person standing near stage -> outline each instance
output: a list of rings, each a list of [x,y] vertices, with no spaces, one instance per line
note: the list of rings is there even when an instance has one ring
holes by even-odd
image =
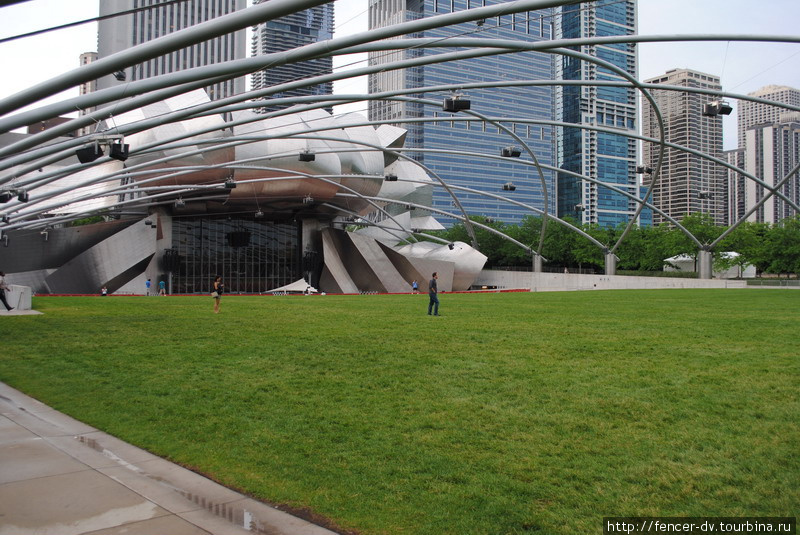
[[[10,289],[5,280],[5,273],[0,270],[0,301],[6,308],[8,312],[14,309],[10,306],[7,301],[5,292]]]
[[[165,282],[164,280],[160,280],[158,285],[159,289],[159,296],[166,296],[165,286]]]
[[[151,280],[152,279],[148,278],[145,283],[146,289],[146,295],[149,296],[151,295]]]
[[[431,315],[433,309],[433,315],[437,316],[439,315],[438,310],[439,306],[438,293],[438,287],[437,282],[438,276],[437,272],[433,272],[432,277],[428,284],[429,296],[428,315]]]
[[[222,296],[224,289],[224,284],[220,276],[216,276],[213,283],[212,291],[211,295],[214,300],[214,313],[219,313],[221,296]]]

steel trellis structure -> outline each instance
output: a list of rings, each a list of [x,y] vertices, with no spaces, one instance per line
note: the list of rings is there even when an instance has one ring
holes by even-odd
[[[800,108],[728,92],[644,84],[608,62],[565,48],[574,46],[602,44],[685,41],[766,41],[800,43],[800,36],[702,35],[670,36],[619,36],[541,41],[533,43],[482,38],[388,39],[428,29],[486,19],[494,16],[576,4],[580,1],[522,0],[511,3],[472,9],[399,24],[352,36],[309,45],[284,53],[192,69],[129,84],[13,116],[0,117],[0,132],[71,109],[107,104],[111,105],[58,128],[0,148],[0,192],[30,194],[32,202],[24,208],[14,200],[0,211],[6,218],[0,229],[5,231],[68,221],[85,213],[42,218],[54,208],[43,201],[58,195],[59,190],[37,198],[37,190],[87,167],[76,165],[37,175],[29,174],[68,157],[89,140],[83,138],[43,145],[65,131],[113,116],[113,112],[127,111],[222,80],[273,65],[331,55],[419,48],[451,48],[466,49],[357,69],[345,73],[315,77],[180,110],[166,116],[129,124],[122,128],[108,127],[102,133],[130,134],[167,123],[259,106],[244,101],[268,96],[289,86],[303,86],[385,70],[499,54],[506,54],[532,50],[570,56],[614,71],[629,82],[507,81],[455,84],[406,90],[406,94],[452,91],[481,87],[503,88],[512,85],[592,85],[636,88],[652,103],[661,124],[660,139],[648,138],[597,126],[551,122],[552,126],[571,127],[617,134],[660,145],[659,157],[651,185],[643,199],[634,198],[639,207],[618,241],[611,247],[595,242],[611,255],[625,239],[642,209],[653,204],[646,202],[658,180],[665,146],[696,153],[689,148],[666,142],[660,110],[649,95],[649,89],[700,93],[759,102],[799,112]],[[144,57],[153,57],[255,23],[323,3],[319,0],[275,0],[139,46],[38,85],[25,92],[0,101],[0,114],[6,115],[27,104],[71,86],[136,64]],[[671,221],[696,243],[700,251],[709,252],[771,197],[777,195],[796,211],[800,211],[796,203],[781,192],[782,186],[798,173],[799,164],[772,188],[757,177],[713,157],[699,153],[719,165],[733,169],[767,190],[758,203],[712,243],[702,243],[676,221]],[[384,99],[413,100],[397,91],[384,94],[286,98],[279,101],[312,109],[344,101]],[[147,192],[150,202],[220,187],[198,182],[162,192],[144,187],[146,182],[134,181],[113,190],[117,194]],[[538,168],[546,200],[548,192],[536,154],[519,136],[504,126],[501,121],[526,122],[525,118],[493,117],[479,111],[468,111],[470,116],[500,128],[521,145],[534,162],[518,162]],[[425,168],[452,197],[462,215],[445,214],[465,222],[476,246],[472,223],[453,190],[468,191],[515,203],[513,198],[449,184],[430,169]],[[258,140],[242,136],[228,136],[210,142],[196,151],[227,148]],[[325,140],[325,136],[311,136],[315,131],[323,132],[329,128],[301,128],[275,138]],[[137,175],[136,165],[95,179],[95,184]],[[392,201],[373,195],[363,195],[340,184],[340,196],[354,195],[371,203]],[[195,130],[167,140],[166,147],[181,147],[181,142],[199,134]],[[545,199],[542,230],[537,254],[541,254],[549,215]],[[568,173],[623,194],[624,190],[576,173]],[[291,175],[329,182],[330,175],[296,173]],[[179,176],[194,170],[185,167],[158,170]],[[137,166],[144,175],[153,163],[169,162],[168,157]],[[232,170],[246,162],[234,160],[218,167]],[[408,160],[402,151],[372,148]],[[136,203],[122,200],[109,206],[110,210]],[[365,121],[355,125],[374,127],[387,122]],[[224,124],[222,129],[248,123],[244,120]],[[275,117],[292,112],[285,110],[262,117]],[[427,116],[416,120],[423,122],[437,120]],[[116,101],[124,95],[133,95],[122,103]],[[138,154],[146,154],[149,147],[140,147]],[[394,220],[398,230],[410,231]],[[419,100],[427,105],[436,105],[435,101]],[[588,238],[580,228],[570,228]]]

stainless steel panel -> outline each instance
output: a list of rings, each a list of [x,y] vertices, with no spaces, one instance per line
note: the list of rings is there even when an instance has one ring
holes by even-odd
[[[358,251],[380,282],[383,291],[391,293],[399,293],[407,291],[408,286],[403,277],[389,259],[379,244],[374,239],[350,233],[348,235]]]
[[[144,219],[139,222],[106,239],[69,261],[47,277],[45,283],[51,293],[97,293],[102,286],[152,257],[156,249],[156,232],[153,227],[146,225]]]
[[[326,229],[321,232],[323,247],[323,253],[325,265],[325,271],[323,274],[323,278],[320,283],[320,290],[327,292],[336,292],[336,290],[325,285],[325,281],[329,278],[333,280],[340,293],[359,293],[359,289],[349,274],[339,250],[337,237],[332,229]]]

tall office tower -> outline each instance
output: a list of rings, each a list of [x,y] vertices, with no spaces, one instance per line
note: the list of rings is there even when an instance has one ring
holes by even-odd
[[[79,95],[85,95],[97,90],[97,84],[96,80],[85,82],[79,86]],[[80,54],[79,61],[81,66],[89,64],[96,60],[98,56],[98,52],[88,52]],[[93,131],[93,126],[87,126],[82,128],[78,129],[77,134],[79,136],[87,135]],[[82,116],[90,113],[95,110],[94,106],[89,108],[80,110],[79,115]]]
[[[727,221],[725,172],[722,167],[698,155],[666,146],[660,178],[653,191],[653,204],[672,218],[681,220],[684,216],[700,212],[710,214],[717,225],[725,225]],[[666,141],[718,158],[722,157],[723,144],[721,116],[703,116],[703,105],[714,99],[702,94],[667,90],[650,90],[663,116]],[[673,69],[660,76],[646,80],[646,83],[714,90],[721,90],[719,77],[687,69]],[[643,100],[642,117],[642,132],[644,136],[658,138],[660,134],[656,115],[648,100]],[[646,166],[655,169],[659,152],[659,145],[652,143],[643,143],[643,161]],[[654,223],[659,224],[667,220],[660,214],[654,213]],[[645,174],[647,186],[652,175]]]
[[[745,195],[747,180],[742,174],[729,169],[725,170],[726,177],[725,182],[727,190],[726,201],[726,205],[728,217],[727,221],[729,225],[733,224],[745,215]],[[745,150],[741,148],[724,151],[723,158],[726,162],[740,169],[745,169]]]
[[[254,26],[251,47],[252,56],[268,54],[287,50],[331,38],[334,24],[334,4],[328,3]],[[252,91],[319,75],[330,74],[332,70],[332,58],[328,57],[293,63],[252,73],[251,83]],[[328,82],[313,86],[278,92],[266,98],[316,95],[331,95],[333,90],[333,82]],[[285,106],[265,106],[265,110],[285,108]],[[270,0],[254,0],[254,4],[259,4]]]
[[[128,10],[152,7],[132,14],[101,20],[98,27],[98,57],[103,58],[115,53],[165,35],[246,8],[246,0],[191,0],[159,6],[161,0],[103,0],[100,4],[100,17]],[[178,50],[133,66],[124,71],[125,80],[132,81],[153,77],[190,68],[244,58],[246,54],[246,31],[240,30]],[[244,92],[244,77],[224,81],[205,88],[212,101]],[[114,76],[108,75],[98,80],[98,90],[122,83],[120,74]]]
[[[787,110],[770,105],[740,100],[738,104],[738,148],[744,147],[746,130],[754,125],[777,122],[779,118]],[[800,90],[785,86],[769,85],[747,95],[793,106],[800,106]]]
[[[518,158],[488,159],[466,154],[451,154],[436,151],[453,151],[500,156],[503,148],[513,146],[522,149],[512,136],[496,126],[461,112],[455,114],[443,111],[443,99],[454,96],[450,91],[421,92],[409,96],[427,99],[435,102],[369,101],[369,120],[391,121],[408,130],[404,146],[423,150],[405,153],[426,166],[452,185],[466,187],[492,194],[506,194],[513,199],[541,210],[545,207],[542,181],[535,167],[518,163]],[[461,84],[468,82],[526,80],[550,80],[554,77],[552,56],[541,53],[525,52],[428,65],[400,70],[388,70],[368,76],[370,94],[398,90]],[[522,86],[464,90],[462,98],[471,101],[471,110],[499,120],[530,146],[541,164],[554,165],[553,127],[535,122],[554,120],[554,93],[551,87]],[[416,33],[410,37],[445,39],[467,33],[473,37],[536,41],[552,39],[552,10],[491,17],[478,26],[475,22]],[[504,2],[492,0],[369,0],[369,25],[372,29],[451,12]],[[482,215],[512,224],[531,214],[531,210],[473,193],[457,191],[456,195],[468,214]],[[372,66],[441,52],[415,48],[410,50],[371,53],[369,59]],[[453,199],[443,190],[436,188],[432,207],[449,212],[455,211]],[[544,170],[544,181],[547,185],[549,213],[555,214],[555,181],[553,172]],[[431,117],[435,120],[408,124],[404,120]],[[521,158],[530,162],[530,158],[523,149]],[[444,224],[453,224],[454,220],[442,219]]]
[[[560,127],[558,134],[558,167],[610,184],[639,198],[640,182],[636,172],[638,146],[636,141],[619,134],[586,130],[576,127]],[[580,125],[605,127],[627,134],[637,134],[638,94],[633,89],[620,87],[566,85],[557,89],[557,105],[560,121]],[[585,223],[595,223],[605,227],[614,227],[630,221],[639,204],[627,196],[571,175],[560,173],[558,177],[558,212],[561,217],[571,216]],[[637,33],[636,0],[625,0],[605,3],[593,2],[560,7],[556,27],[556,38],[585,38],[616,35],[632,35]],[[557,60],[558,79],[590,82],[599,81],[626,81],[621,75],[607,68],[568,56],[564,56]],[[609,45],[582,45],[579,51],[612,64],[635,78],[638,72],[638,58],[635,44],[613,44]]]
[[[759,178],[768,185],[774,187],[790,173],[800,160],[800,112],[791,112],[782,114],[776,122],[753,126],[745,130],[745,170]],[[754,221],[775,224],[786,218],[797,216],[797,211],[790,207],[786,201],[773,194],[761,207],[748,217],[748,221]],[[745,196],[746,210],[749,210],[764,197],[765,188],[750,180],[746,184]],[[795,173],[779,190],[796,204],[800,202],[800,174]]]

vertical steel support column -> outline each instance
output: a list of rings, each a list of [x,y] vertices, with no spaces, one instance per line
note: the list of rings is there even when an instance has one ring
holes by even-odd
[[[534,251],[533,258],[533,272],[536,273],[541,273],[542,271],[542,256]]]
[[[616,275],[616,271],[617,261],[620,259],[612,252],[607,252],[605,255],[605,275]]]
[[[698,279],[713,279],[712,268],[712,254],[710,250],[704,249],[700,249],[698,252],[699,267],[698,274]]]

